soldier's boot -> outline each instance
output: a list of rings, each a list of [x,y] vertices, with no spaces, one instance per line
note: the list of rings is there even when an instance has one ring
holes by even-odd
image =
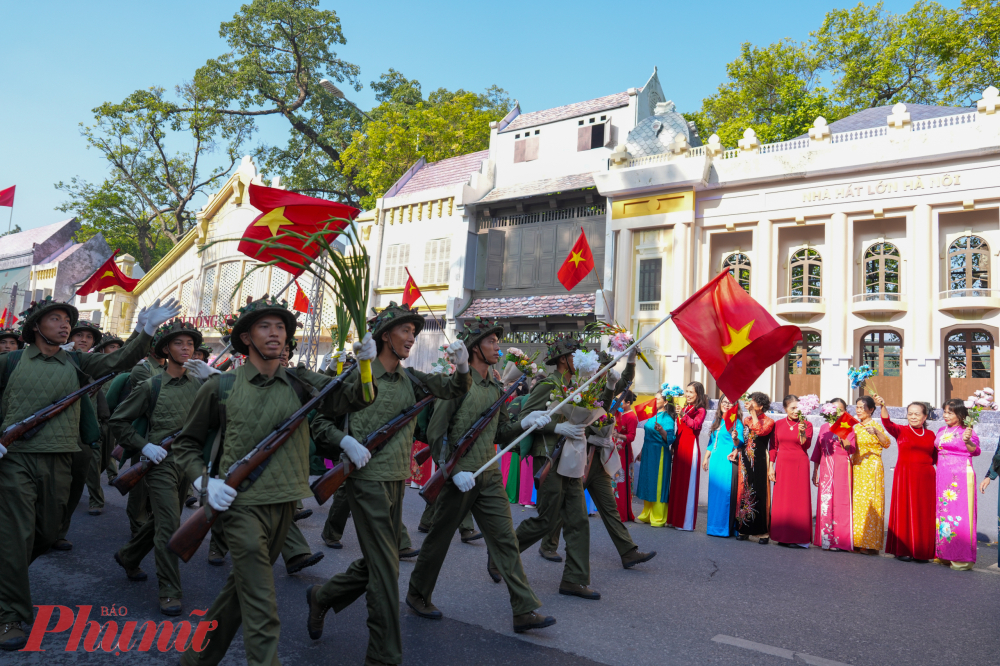
[[[419,523],[418,526],[418,532],[423,533],[429,533],[429,532],[431,528],[430,526],[423,523]]]
[[[185,501],[185,507],[190,508],[194,506],[198,501],[198,497],[194,496],[189,496]]]
[[[321,588],[321,585],[312,585],[307,590],[307,603],[308,607],[307,624],[307,628],[310,638],[317,641],[322,635],[325,617],[329,608],[321,605],[318,601],[318,593]]]
[[[563,558],[555,551],[544,550],[541,546],[539,549],[539,553],[542,558],[552,562],[559,563],[563,562]]]
[[[320,552],[311,554],[305,553],[294,557],[286,563],[286,570],[287,574],[291,575],[316,564],[324,558],[324,553]]]
[[[182,612],[182,607],[181,600],[172,598],[160,598],[159,600],[160,610],[161,614],[168,616],[179,616]]]
[[[215,551],[210,551],[208,559],[208,563],[213,566],[223,566],[225,559],[225,555],[219,552]]]
[[[472,529],[461,529],[460,532],[461,541],[464,543],[467,543],[483,538],[483,532]]]
[[[333,549],[342,549],[342,544],[340,540],[334,540],[329,538],[323,537],[323,541],[326,546]]]
[[[440,610],[436,608],[433,604],[428,602],[421,596],[409,592],[406,597],[406,604],[420,617],[427,619],[438,620],[442,619],[443,615]]]
[[[561,581],[559,588],[559,594],[574,596],[590,600],[598,600],[602,597],[599,592],[593,590],[587,586]]]
[[[409,559],[414,558],[418,556],[420,552],[420,548],[414,548],[411,547],[399,550],[399,559]]]
[[[13,622],[0,625],[0,649],[7,651],[15,651],[20,650],[26,645],[27,637],[19,622]]]
[[[502,581],[502,577],[498,569],[492,561],[492,558],[488,555],[487,571],[493,582],[498,584]]]
[[[73,549],[73,544],[69,541],[65,539],[57,539],[51,546],[52,549],[60,551],[69,551]]]
[[[121,559],[119,554],[117,551],[114,555],[114,560],[125,570],[128,580],[135,582],[147,581],[148,576],[141,568],[137,567],[131,568],[126,566]]]
[[[296,512],[293,516],[293,521],[296,522],[310,517],[314,512],[310,509],[304,509]]]
[[[623,568],[628,569],[632,568],[637,564],[647,562],[657,555],[656,551],[652,551],[648,553],[642,552],[636,547],[621,557]]]
[[[517,633],[521,633],[528,630],[548,627],[556,624],[556,619],[551,616],[545,616],[533,611],[528,613],[513,616],[513,630]]]

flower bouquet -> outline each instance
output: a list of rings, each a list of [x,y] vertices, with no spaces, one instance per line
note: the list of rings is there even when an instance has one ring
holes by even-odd
[[[442,355],[431,365],[431,372],[434,373],[451,375],[455,372],[456,366],[452,361],[446,346],[440,346],[439,351]]]
[[[599,418],[607,415],[602,400],[602,395],[607,381],[602,377],[587,386],[583,391],[574,396],[570,402],[560,408],[558,413],[565,417],[567,424],[592,426]],[[575,371],[568,386],[561,385],[555,386],[550,394],[551,404],[563,401],[588,379],[599,368],[596,351],[584,353],[577,350],[574,354],[574,359],[579,354],[583,365],[575,362]],[[581,478],[585,472],[587,453],[585,439],[572,439],[567,437],[557,471],[560,475],[572,478]]]
[[[618,353],[622,353],[626,349],[634,342],[635,338],[629,330],[617,324],[613,324],[606,322],[599,321],[588,324],[584,331],[610,337],[609,338],[608,348]],[[641,350],[637,348],[637,357],[642,360],[648,369],[652,370],[652,366]]]
[[[336,326],[331,327],[331,334],[336,343],[337,352],[333,355],[337,362],[337,376],[343,371],[344,364],[347,359],[347,355],[346,346],[351,336],[350,328],[351,324],[350,314],[341,302],[337,302],[335,305]]]
[[[540,353],[536,351],[530,358],[524,351],[514,347],[509,347],[502,358],[505,363],[501,381],[502,384],[507,385],[518,380],[522,375],[526,375],[530,378],[539,371],[535,360]]]
[[[587,442],[600,449],[601,462],[609,476],[614,477],[621,469],[621,462],[612,437],[615,421],[613,416],[609,414],[604,414],[594,421],[590,426],[592,432],[587,436]]]
[[[855,418],[832,403],[824,403],[820,408],[820,415],[830,426],[830,431],[843,440],[851,431],[854,425],[860,422]]]
[[[848,373],[852,389],[863,389],[869,392],[873,395],[879,395],[873,383],[870,379],[875,374],[871,367],[865,364],[857,368],[850,366]]]
[[[975,427],[979,422],[983,412],[997,410],[1000,408],[994,401],[993,389],[988,388],[977,390],[963,402],[968,410],[968,415],[964,421],[965,427]]]
[[[820,406],[819,397],[813,394],[809,394],[801,397],[798,402],[801,414],[804,416],[814,413]]]

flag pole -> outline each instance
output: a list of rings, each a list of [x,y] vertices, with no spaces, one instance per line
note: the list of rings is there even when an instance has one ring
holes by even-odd
[[[636,340],[580,386],[572,392],[561,402],[547,411],[546,414],[550,417],[559,411],[562,407],[570,402],[588,386],[606,373],[622,358],[628,355],[633,349],[637,349],[640,344],[655,331],[672,318],[672,314],[668,314],[640,338]],[[473,474],[474,479],[480,475],[537,428],[536,424],[532,425]]]
[[[443,322],[439,320],[432,310],[429,304],[426,300],[421,290],[418,289],[420,296],[432,317],[438,324],[442,333],[449,345],[452,343],[445,332],[445,327]],[[409,272],[408,267],[404,266],[404,270],[406,271],[409,278],[416,284],[415,280]]]
[[[8,231],[7,233],[9,234],[12,228],[12,222],[13,206],[12,204],[9,219]]]

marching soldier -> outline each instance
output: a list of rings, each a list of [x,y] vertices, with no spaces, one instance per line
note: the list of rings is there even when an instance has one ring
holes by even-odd
[[[102,473],[106,468],[108,472],[109,484],[117,474],[117,468],[110,454],[113,447],[113,438],[109,430],[110,412],[107,408],[106,394],[110,386],[109,382],[102,385],[99,392],[102,396],[102,406],[98,409],[98,413],[101,430],[101,446],[93,450],[91,462],[86,481],[89,498],[89,507],[88,514],[93,515],[101,515],[105,503],[103,489],[100,482]],[[109,332],[103,334],[100,340],[93,348],[93,353],[111,354],[125,345],[124,341],[115,334]]]
[[[240,492],[226,485],[222,478],[207,479],[207,503],[220,514],[233,565],[226,583],[204,619],[219,624],[208,636],[208,645],[202,652],[186,651],[180,661],[189,666],[220,663],[241,625],[248,664],[276,665],[280,628],[272,568],[285,543],[296,501],[311,495],[308,482],[309,426],[303,423],[271,457],[257,480]],[[280,366],[280,357],[288,336],[295,331],[295,319],[285,303],[266,297],[241,308],[232,333],[233,348],[248,358],[246,363],[232,372],[212,375],[200,389],[172,451],[177,463],[199,487],[202,482],[204,450],[211,449],[210,460],[220,459],[217,469],[226,470],[248,453],[280,423],[300,408],[312,390],[326,385],[332,378],[302,368],[292,371]],[[356,371],[338,388],[330,392],[318,410],[331,417],[366,407],[359,375]],[[368,338],[359,353],[360,358],[375,358],[375,346]],[[219,437],[207,436],[212,429],[221,432]]]
[[[456,467],[456,472],[438,495],[432,526],[410,577],[406,603],[419,617],[441,620],[442,614],[431,601],[432,593],[455,531],[470,510],[485,536],[492,564],[507,583],[513,615],[513,628],[516,633],[555,625],[556,619],[534,612],[542,605],[530,587],[523,569],[510,511],[510,506],[497,462],[476,480],[472,473],[488,461],[495,452],[494,444],[505,445],[534,423],[544,427],[550,419],[543,410],[528,413],[519,421],[512,421],[507,414],[506,405],[502,405],[491,421]],[[469,350],[473,382],[466,396],[438,404],[427,428],[434,459],[443,460],[452,455],[447,442],[457,443],[482,414],[503,396],[504,391],[492,375],[490,367],[499,361],[502,326],[475,319],[459,336]]]
[[[0,526],[0,634],[0,649],[19,650],[27,640],[21,624],[34,621],[27,566],[39,555],[46,551],[59,534],[70,489],[73,456],[81,447],[81,400],[51,419],[30,440],[17,440],[8,450],[0,445]],[[20,317],[24,321],[22,336],[28,345],[15,360],[13,352],[0,356],[0,382],[2,386],[3,430],[26,418],[100,376],[130,368],[146,351],[157,326],[177,313],[174,308],[156,306],[149,311],[143,330],[132,342],[114,354],[79,354],[61,350],[78,318],[78,311],[70,304],[49,299],[33,303]]]
[[[167,543],[180,524],[181,504],[188,486],[183,472],[170,452],[159,445],[163,439],[180,429],[202,383],[184,368],[194,350],[202,341],[202,334],[192,325],[176,320],[159,328],[152,344],[157,356],[166,359],[165,371],[140,383],[116,409],[111,420],[111,428],[127,454],[150,460],[155,464],[145,477],[152,514],[128,543],[115,553],[114,558],[124,569],[129,580],[142,582],[148,576],[138,567],[142,560],[154,548],[161,614],[172,616],[180,615],[182,593],[177,556],[167,549]],[[146,433],[140,434],[132,424],[144,415],[147,421]]]
[[[201,344],[195,351],[192,360],[201,361],[207,363],[213,352],[212,347],[207,345]]]
[[[410,476],[409,464],[414,421],[398,432],[374,458],[359,441],[418,401],[417,392],[443,399],[457,398],[466,393],[471,383],[468,352],[460,340],[452,344],[450,350],[454,355],[457,372],[451,376],[423,373],[402,366],[424,324],[424,318],[413,309],[391,303],[367,325],[377,346],[378,356],[372,364],[372,375],[379,383],[379,394],[372,405],[349,416],[349,433],[331,433],[325,439],[339,445],[356,469],[346,481],[348,499],[363,557],[321,586],[315,584],[307,592],[309,610],[307,626],[311,639],[321,638],[326,611],[331,608],[338,614],[361,596],[367,594],[369,637],[366,664],[397,664],[402,662],[398,595],[399,547],[402,531],[402,505],[405,479]]]
[[[21,329],[9,328],[0,329],[0,353],[4,353],[23,348],[24,343],[21,339]]]

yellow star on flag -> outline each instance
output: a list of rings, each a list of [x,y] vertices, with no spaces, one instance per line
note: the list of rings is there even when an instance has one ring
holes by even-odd
[[[750,344],[749,333],[756,320],[752,320],[738,331],[727,324],[730,339],[730,343],[722,348],[723,353],[731,357],[735,355]]]
[[[105,272],[101,277],[107,277],[109,276],[114,277],[114,272],[111,270],[109,270]]]
[[[408,290],[408,293],[412,293],[416,288],[415,284],[411,282],[410,286]]]
[[[268,228],[272,237],[276,235],[281,226],[294,225],[295,223],[287,219],[284,215],[285,207],[278,207],[268,212],[255,222],[254,226],[264,227]]]
[[[644,408],[644,412],[648,415],[651,415],[653,412],[653,407],[649,405],[648,405]]]
[[[568,260],[574,264],[574,267],[578,266],[578,264],[586,260],[582,257],[582,253],[575,252],[571,252],[571,255]]]

